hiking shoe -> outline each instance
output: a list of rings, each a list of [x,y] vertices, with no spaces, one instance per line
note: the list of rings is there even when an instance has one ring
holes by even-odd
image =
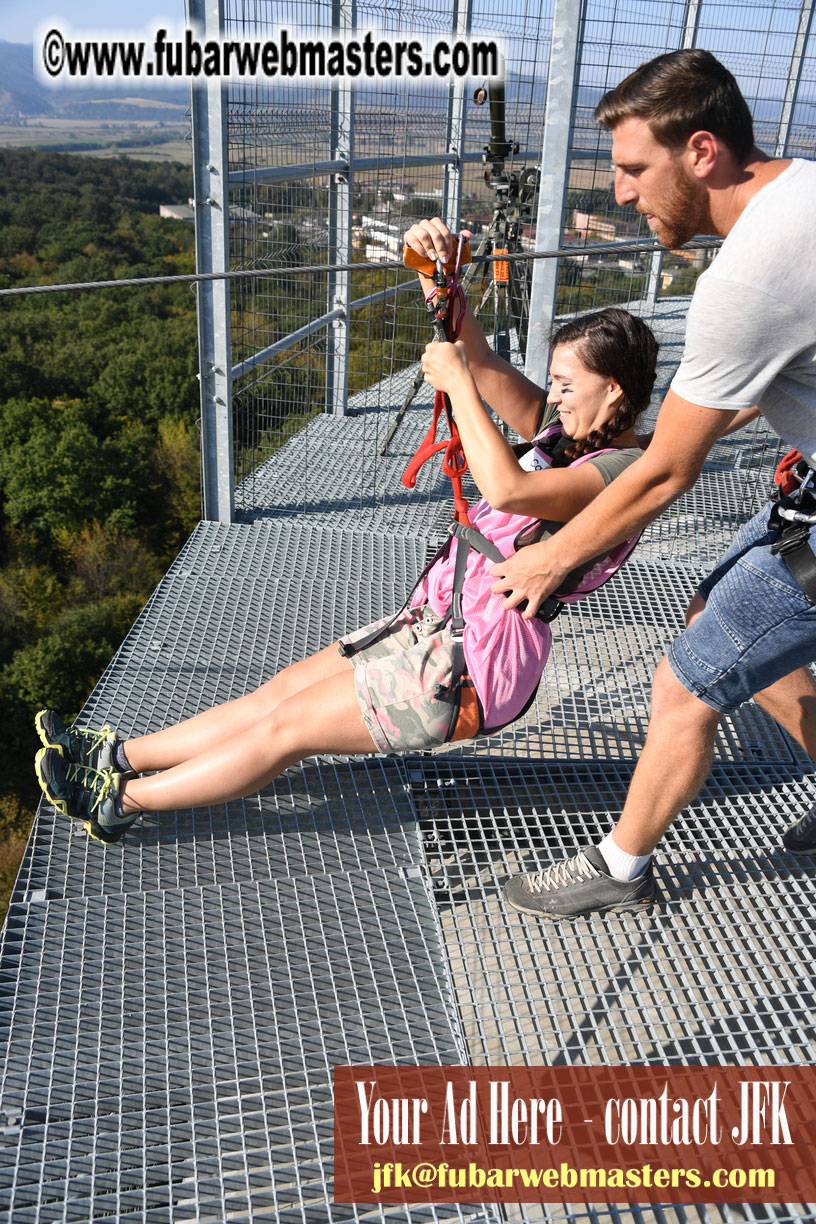
[[[646,910],[652,904],[655,893],[655,881],[651,861],[640,875],[630,882],[619,882],[610,875],[605,861],[598,848],[593,846],[569,858],[537,872],[512,876],[505,886],[504,893],[509,904],[522,912],[552,919],[577,918],[596,911]]]
[[[47,747],[40,749],[35,759],[35,766],[39,783],[49,803],[62,813],[82,822],[90,837],[105,843],[116,843],[136,819],[138,812],[121,816],[117,812],[116,802],[123,776],[109,768],[101,772],[66,760],[58,748]]]
[[[39,712],[35,718],[35,726],[41,741],[46,748],[55,748],[71,763],[92,768],[99,771],[114,768],[113,752],[116,742],[123,738],[107,724],[98,730],[67,725],[55,710],[46,709]],[[124,777],[135,776],[129,771]]]
[[[803,856],[816,854],[816,804],[814,807],[786,830],[782,837],[782,844],[786,851],[795,855]]]

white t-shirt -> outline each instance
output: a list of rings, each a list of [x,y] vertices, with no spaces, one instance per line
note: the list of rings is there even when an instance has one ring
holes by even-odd
[[[790,166],[753,196],[727,237],[711,267],[699,277],[688,314],[684,353],[671,387],[680,397],[700,406],[735,411],[757,405],[771,426],[788,444],[816,463],[816,201],[816,162],[795,159]]]

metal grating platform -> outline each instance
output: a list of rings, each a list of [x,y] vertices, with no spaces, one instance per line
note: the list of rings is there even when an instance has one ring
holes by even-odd
[[[717,764],[695,806],[669,832],[656,859],[660,899],[649,918],[615,914],[558,925],[530,918],[505,906],[500,887],[509,873],[536,868],[604,835],[619,811],[634,764],[606,761],[521,761],[457,760],[451,756],[409,770],[470,1058],[475,1065],[756,1064],[811,1063],[816,1045],[812,864],[778,852],[779,814],[798,810],[811,800],[800,769]],[[509,1220],[702,1222],[810,1219],[813,1207],[773,1205],[585,1209],[508,1206]]]
[[[696,579],[747,513],[771,466],[768,446],[748,432],[719,444],[700,485],[648,533],[634,560],[603,590],[559,619],[550,666],[526,721],[496,737],[441,753],[354,762],[326,757],[291,770],[259,796],[214,808],[147,818],[107,852],[43,807],[34,826],[0,948],[4,1072],[0,1109],[0,1208],[16,1221],[97,1220],[179,1221],[538,1220],[562,1224],[730,1224],[810,1218],[810,1210],[785,1207],[356,1207],[331,1204],[331,1066],[345,1062],[789,1063],[814,1059],[813,865],[778,853],[778,830],[812,798],[807,761],[782,732],[751,704],[723,724],[714,770],[700,798],[666,837],[658,863],[661,903],[649,919],[610,918],[553,928],[504,909],[499,886],[508,872],[545,863],[604,833],[618,812],[645,732],[651,672],[681,620]],[[392,419],[386,407],[347,420],[314,420],[259,471],[239,525],[200,524],[150,601],[85,706],[84,718],[145,732],[244,692],[282,666],[399,604],[448,520],[448,491],[429,471],[416,498],[397,486],[398,474],[427,424],[428,404],[411,409],[381,480],[366,456]],[[402,402],[403,375],[386,396],[377,391],[377,404]],[[304,459],[314,504],[302,505]]]
[[[15,1222],[55,1220],[223,1221],[265,1218],[293,1222],[358,1218],[353,1209],[329,1204],[326,1172],[332,1145],[331,1067],[343,1062],[458,1062],[464,1055],[453,1018],[451,988],[436,920],[419,870],[358,872],[12,907],[1,948],[6,987],[13,986],[13,1000],[2,1016],[8,1042],[2,1071],[3,1161],[0,1197]],[[485,1218],[481,1209],[448,1209],[445,1216]]]
[[[435,463],[426,464],[419,474],[415,490],[407,490],[401,483],[401,476],[429,427],[433,393],[431,386],[423,385],[405,416],[386,457],[377,454],[414,374],[414,368],[385,381],[390,392],[383,407],[379,402],[366,407],[366,396],[356,398],[364,415],[336,418],[324,415],[316,417],[283,446],[245,482],[236,489],[236,504],[242,517],[250,520],[297,517],[299,521],[399,534],[416,533],[426,537],[443,535],[451,516],[447,509],[451,504],[450,485]],[[367,394],[372,400],[384,384],[379,384]]]
[[[378,760],[357,767],[340,762],[289,770],[284,779],[258,796],[220,806],[145,817],[123,842],[101,854],[80,828],[62,821],[50,808],[42,810],[27,847],[12,900],[35,903],[60,898],[137,893],[149,891],[394,867],[407,868],[423,861],[413,805],[404,792],[401,776]]]
[[[381,540],[355,533],[299,529],[284,523],[225,528],[201,523],[161,583],[87,702],[82,716],[91,724],[110,722],[128,734],[143,734],[248,691],[297,658],[331,643],[340,633],[383,614],[401,600],[424,563],[424,543],[407,539]],[[203,885],[324,871],[344,871],[421,861],[411,804],[393,783],[393,764],[373,759],[354,763],[330,762],[291,769],[270,792],[218,807],[146,817],[123,844],[101,855],[80,829],[57,819],[49,807],[41,812],[26,851],[13,899],[87,895]]]

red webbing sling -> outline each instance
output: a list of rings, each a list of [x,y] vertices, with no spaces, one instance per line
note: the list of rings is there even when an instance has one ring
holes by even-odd
[[[468,504],[462,493],[462,478],[468,466],[448,397],[444,392],[436,391],[432,421],[426,436],[402,476],[402,483],[406,488],[414,489],[420,468],[436,453],[444,452],[441,467],[442,472],[451,480],[454,498],[454,520],[468,524]],[[464,315],[465,305],[464,294],[458,279],[459,268],[470,261],[470,249],[460,235],[456,259],[447,265],[425,259],[409,248],[405,248],[404,259],[405,265],[435,278],[435,289],[425,302],[432,319],[437,340],[456,340]],[[448,440],[436,441],[437,424],[444,410],[449,433]],[[453,302],[458,303],[459,308],[455,324],[453,319]]]
[[[790,450],[782,459],[778,465],[775,476],[775,483],[784,496],[790,496],[800,486],[801,478],[795,470],[804,457],[799,450]]]

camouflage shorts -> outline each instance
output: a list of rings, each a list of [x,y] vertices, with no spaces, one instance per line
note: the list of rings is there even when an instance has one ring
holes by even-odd
[[[436,696],[437,685],[448,686],[452,676],[454,648],[448,627],[427,604],[401,613],[385,633],[364,651],[349,654],[355,669],[356,690],[365,723],[378,750],[387,753],[428,750],[478,733],[478,703],[472,688],[468,691],[469,701],[460,701],[458,696]],[[352,647],[377,625],[387,623],[388,617],[340,638],[341,645]]]

